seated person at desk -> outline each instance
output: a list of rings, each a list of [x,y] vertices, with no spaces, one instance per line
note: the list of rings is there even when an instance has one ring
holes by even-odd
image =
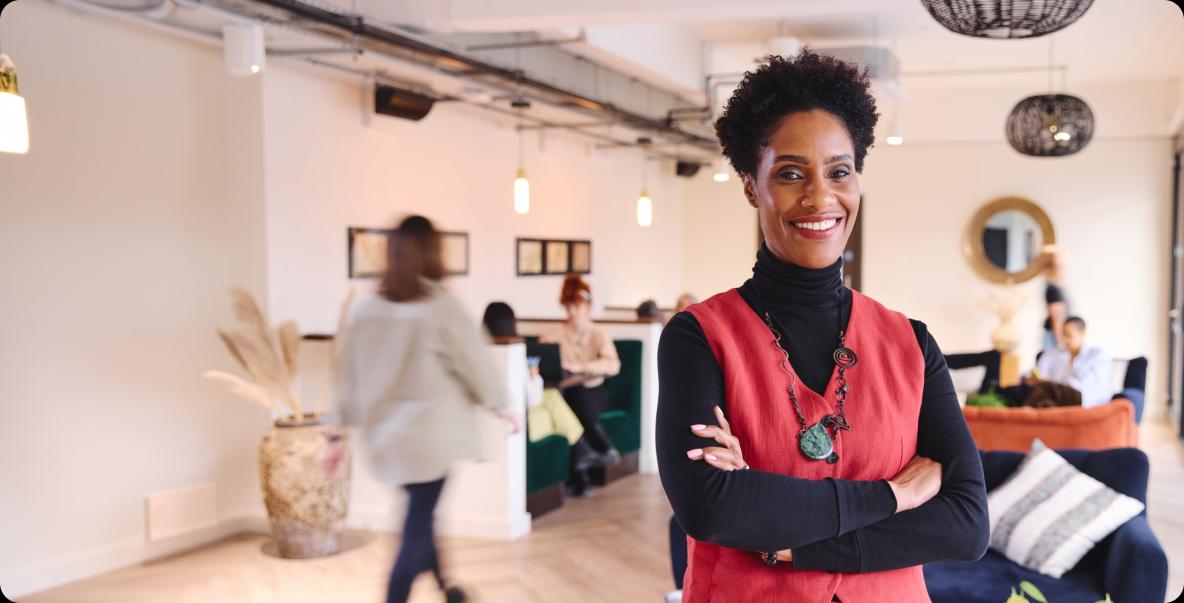
[[[1031,376],[1025,377],[1021,385],[1002,389],[1000,393],[1014,405],[1042,407],[1057,406],[1075,406],[1092,407],[1107,403],[1111,399],[1113,391],[1112,374],[1113,364],[1111,355],[1103,349],[1085,345],[1086,325],[1082,318],[1074,316],[1065,320],[1062,332],[1063,347],[1053,348],[1043,351]]]
[[[584,430],[579,420],[567,404],[556,388],[544,388],[544,382],[539,370],[538,357],[528,359],[528,373],[526,381],[527,425],[527,436],[533,442],[554,434],[563,435],[573,447],[581,440]],[[483,323],[492,337],[517,337],[516,317],[512,308],[506,303],[498,301],[490,303],[486,308],[483,317]],[[572,450],[587,449],[583,456],[588,457],[592,450],[585,445]]]
[[[564,280],[560,300],[567,314],[566,321],[539,338],[541,343],[558,343],[563,371],[571,375],[561,383],[561,393],[584,427],[584,439],[597,456],[595,465],[610,465],[620,461],[620,454],[613,446],[600,420],[600,413],[607,409],[609,402],[609,389],[604,380],[619,373],[620,363],[613,340],[593,324],[590,317],[591,299],[591,288],[579,275],[569,274]],[[579,496],[587,492],[587,472],[577,464],[573,464],[572,483],[572,494]],[[573,451],[573,457],[578,456],[578,452]]]

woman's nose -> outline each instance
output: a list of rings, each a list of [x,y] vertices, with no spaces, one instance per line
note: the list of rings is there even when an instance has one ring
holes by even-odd
[[[805,188],[801,204],[805,207],[810,207],[816,209],[827,207],[830,203],[833,193],[827,183],[824,180],[820,182],[808,182]]]

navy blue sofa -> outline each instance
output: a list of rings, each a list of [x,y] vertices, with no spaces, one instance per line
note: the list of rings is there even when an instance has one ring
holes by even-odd
[[[1129,521],[1100,543],[1071,570],[1058,580],[1021,567],[991,550],[981,560],[971,563],[932,563],[923,568],[930,595],[934,603],[1001,603],[1021,580],[1028,580],[1041,589],[1051,603],[1092,603],[1102,599],[1107,592],[1116,603],[1157,603],[1165,600],[1168,567],[1165,553],[1151,530],[1145,512]],[[1146,503],[1149,469],[1148,459],[1142,451],[1132,448],[1118,448],[1100,451],[1057,450],[1072,465],[1117,491]],[[988,491],[998,486],[1013,473],[1025,455],[1017,452],[980,452]]]

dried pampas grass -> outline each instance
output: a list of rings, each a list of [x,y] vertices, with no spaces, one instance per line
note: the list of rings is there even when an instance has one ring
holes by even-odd
[[[211,370],[206,372],[203,376],[209,379],[221,382],[226,385],[231,392],[239,395],[247,400],[273,412],[278,410],[266,389],[251,383],[235,375],[220,371]]]
[[[302,337],[298,325],[292,321],[284,321],[273,331],[262,309],[250,293],[242,288],[231,288],[232,313],[244,327],[238,330],[217,330],[218,335],[234,359],[251,376],[249,380],[221,371],[208,371],[204,377],[224,383],[229,390],[255,404],[276,412],[286,409],[294,418],[303,416],[302,404],[293,391],[293,382],[299,370],[299,354]],[[322,414],[334,383],[345,333],[348,313],[355,291],[351,287],[340,310],[337,335],[333,341],[328,374],[317,405],[316,417]]]

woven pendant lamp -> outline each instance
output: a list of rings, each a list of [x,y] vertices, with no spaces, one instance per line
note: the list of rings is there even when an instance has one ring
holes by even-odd
[[[1012,109],[1006,123],[1006,131],[1009,144],[1018,152],[1031,156],[1064,156],[1076,153],[1086,146],[1092,137],[1094,128],[1094,115],[1086,102],[1075,96],[1063,94],[1046,94],[1026,97]]]
[[[1073,23],[1089,9],[1094,0],[920,0],[934,19],[951,31],[968,36],[1003,39],[1039,37],[1059,30]]]

